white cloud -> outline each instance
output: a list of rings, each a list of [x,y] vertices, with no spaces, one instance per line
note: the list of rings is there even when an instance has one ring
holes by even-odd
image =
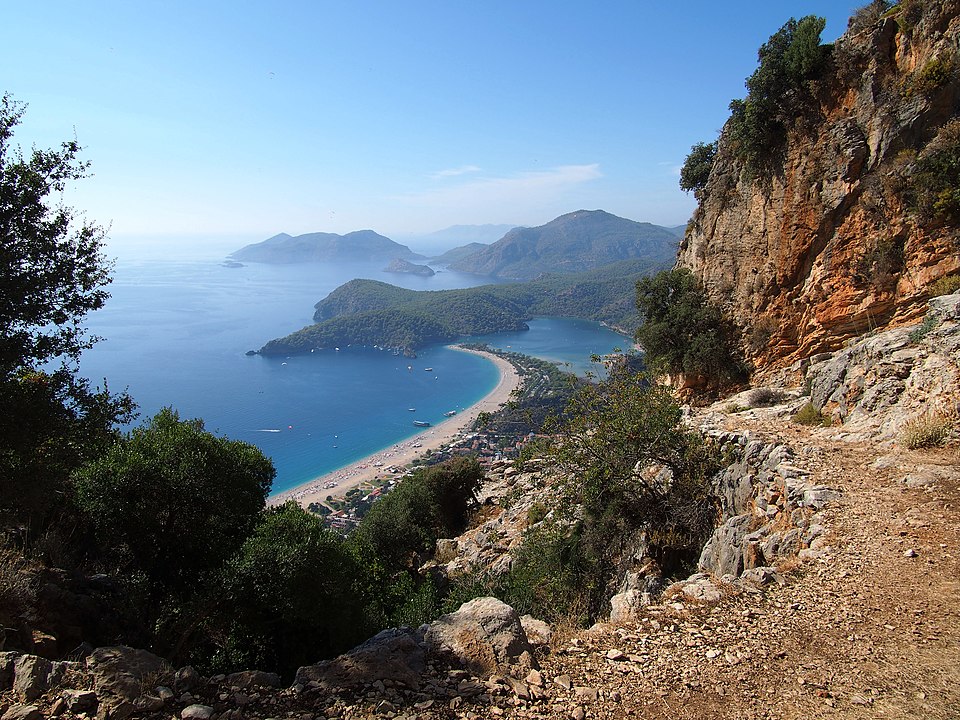
[[[430,175],[431,178],[436,180],[451,177],[455,177],[469,174],[473,174],[481,171],[480,167],[473,165],[466,165],[461,167],[442,170],[435,172]]]
[[[400,196],[396,199],[421,206],[456,205],[479,206],[505,201],[511,203],[531,201],[557,195],[582,184],[602,177],[598,163],[584,165],[567,165],[544,171],[527,171],[504,177],[489,177],[477,179],[455,185]]]
[[[387,198],[385,203],[393,208],[394,219],[400,227],[415,227],[422,224],[437,227],[453,224],[488,223],[538,223],[545,222],[555,216],[585,206],[584,185],[603,177],[598,163],[581,165],[565,165],[546,170],[518,172],[508,176],[464,178],[445,183],[441,186]]]

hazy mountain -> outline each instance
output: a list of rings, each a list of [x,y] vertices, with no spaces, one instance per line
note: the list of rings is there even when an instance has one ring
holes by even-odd
[[[441,255],[431,258],[431,262],[438,264],[449,264],[463,260],[489,247],[489,244],[485,243],[474,242],[463,246],[457,247],[447,251]]]
[[[434,275],[435,271],[430,267],[425,265],[415,264],[399,258],[395,258],[391,262],[383,271],[386,272],[404,274],[411,274],[429,277]]]
[[[488,245],[498,240],[516,225],[484,224],[482,225],[455,225],[428,234],[406,235],[397,235],[404,243],[416,248],[423,253],[436,254],[444,253],[452,248],[468,245],[472,243],[480,243]]]
[[[281,233],[262,242],[248,245],[231,254],[233,259],[256,262],[280,264],[293,263],[343,261],[390,261],[397,258],[408,260],[423,260],[423,256],[414,253],[409,248],[371,230],[361,230],[342,235],[331,233],[312,233],[295,236]]]
[[[591,211],[581,210],[561,216],[542,226],[531,228],[514,228],[491,246],[450,265],[451,270],[514,279],[531,279],[543,273],[571,273],[580,272],[625,259],[639,259],[647,261],[651,266],[673,265],[679,240],[674,232],[664,227],[624,219],[601,210]]]

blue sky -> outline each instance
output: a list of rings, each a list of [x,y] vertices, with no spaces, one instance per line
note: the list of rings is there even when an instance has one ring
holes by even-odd
[[[744,94],[743,80],[756,68],[756,49],[789,18],[815,14],[826,17],[825,42],[841,34],[852,11],[867,1],[648,2],[619,0],[596,3],[537,0],[465,0],[229,2],[12,0],[5,3],[0,38],[1,89],[29,105],[18,142],[48,146],[76,135],[95,174],[72,187],[65,200],[110,228],[114,240],[181,237],[258,240],[279,232],[346,232],[367,227],[390,236],[433,231],[454,224],[511,223],[537,226],[569,210],[600,208],[631,219],[670,225],[685,223],[695,203],[677,188],[677,171],[692,143],[714,139],[728,114],[728,101]]]

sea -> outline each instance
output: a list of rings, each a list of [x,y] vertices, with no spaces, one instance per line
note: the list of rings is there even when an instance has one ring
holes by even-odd
[[[439,345],[420,350],[416,359],[367,347],[345,347],[283,358],[245,355],[247,351],[311,323],[315,303],[352,278],[369,278],[416,290],[463,288],[491,282],[486,278],[442,270],[430,278],[382,272],[383,265],[345,264],[274,265],[246,263],[241,267],[226,266],[223,257],[198,256],[186,259],[178,256],[117,257],[107,305],[88,317],[87,328],[102,339],[82,356],[79,371],[96,385],[129,392],[138,405],[137,425],[164,407],[173,407],[183,419],[201,418],[210,432],[254,444],[272,459],[278,473],[271,491],[276,494],[335,470],[417,434],[413,420],[434,423],[444,420],[444,413],[473,405],[494,388],[500,375],[489,360]],[[630,340],[596,323],[566,318],[535,318],[528,331],[503,333],[478,338],[491,346],[545,358],[581,375],[596,369],[589,359],[628,346]]]

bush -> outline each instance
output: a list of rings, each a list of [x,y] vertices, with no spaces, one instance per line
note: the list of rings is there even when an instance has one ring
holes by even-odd
[[[756,388],[749,393],[748,400],[750,407],[766,407],[779,404],[783,402],[790,397],[782,391],[770,388]]]
[[[798,424],[809,426],[822,426],[826,427],[831,425],[830,418],[826,416],[809,401],[803,406],[791,417],[791,421]]]
[[[878,23],[890,9],[893,4],[887,0],[872,0],[871,2],[857,9],[853,14],[848,21],[848,31],[855,33],[861,32],[870,28]]]
[[[369,630],[363,615],[363,604],[355,586],[360,572],[343,539],[323,527],[321,520],[291,502],[265,512],[256,528],[224,570],[218,594],[221,598],[217,614],[206,626],[209,646],[203,654],[212,658],[206,664],[212,669],[226,671],[255,667],[276,669],[289,680],[297,668],[341,653],[365,639]]]
[[[937,135],[918,155],[912,172],[907,179],[907,198],[911,206],[924,222],[937,221],[953,225],[960,223],[960,120],[953,120],[941,127]]]
[[[917,94],[927,96],[933,95],[936,91],[950,83],[957,75],[956,59],[951,55],[949,56],[939,56],[931,59],[910,78],[906,92],[907,96]]]
[[[747,375],[745,363],[736,346],[737,331],[733,325],[713,303],[709,302],[698,286],[692,274],[687,269],[672,269],[637,282],[637,307],[644,322],[636,334],[636,340],[644,347],[646,365],[655,371],[707,378],[712,384],[721,386],[742,381]]]
[[[927,292],[930,297],[937,297],[939,296],[953,294],[960,290],[960,274],[952,274],[950,275],[942,276],[932,283],[926,288]]]
[[[901,444],[908,449],[927,449],[944,445],[949,437],[953,426],[954,419],[942,412],[914,419],[906,423],[901,431],[899,439]]]
[[[920,342],[928,334],[937,327],[938,323],[936,315],[932,313],[928,313],[921,324],[916,327],[909,335],[910,342],[915,344]]]
[[[716,141],[712,143],[698,143],[692,146],[690,153],[686,157],[680,172],[679,187],[686,192],[692,191],[699,200],[702,191],[706,186],[716,155],[718,145]]]
[[[608,602],[639,551],[656,562],[665,577],[687,576],[695,567],[702,547],[716,522],[716,503],[707,481],[723,463],[715,446],[683,428],[682,414],[670,391],[624,369],[613,369],[607,381],[578,389],[568,409],[569,422],[559,429],[549,457],[566,479],[555,485],[557,504],[552,517],[529,529],[509,573],[500,586],[501,597],[519,609],[553,621],[591,622],[608,611]],[[658,465],[663,471],[655,477],[639,476],[637,466]]]
[[[896,283],[904,266],[904,239],[900,237],[885,237],[867,249],[857,261],[854,268],[854,274],[857,280],[874,288],[879,291],[886,290]]]
[[[746,99],[730,102],[731,116],[726,129],[734,150],[750,174],[759,174],[778,154],[786,137],[786,131],[804,111],[810,97],[808,82],[820,73],[829,56],[829,47],[820,44],[820,35],[825,26],[825,19],[813,16],[806,16],[798,21],[792,18],[758,50],[759,68],[745,81],[748,92]]]
[[[272,463],[255,446],[206,433],[201,420],[181,421],[175,410],[163,409],[144,426],[138,428],[76,474],[75,487],[79,504],[92,521],[102,548],[125,571],[142,571],[149,579],[157,598],[169,591],[188,591],[206,574],[219,570],[254,529],[275,473]]]

